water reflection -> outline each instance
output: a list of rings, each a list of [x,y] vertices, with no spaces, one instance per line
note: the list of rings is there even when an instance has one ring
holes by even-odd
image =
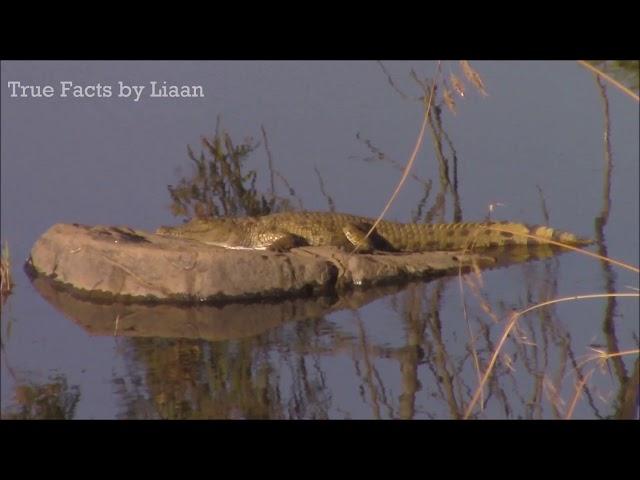
[[[451,338],[465,334],[442,318],[444,308],[443,295],[448,283],[442,280],[353,291],[342,297],[323,297],[257,304],[201,305],[188,308],[174,305],[98,304],[83,299],[45,278],[33,278],[33,285],[43,298],[91,334],[117,337],[119,351],[127,366],[127,375],[114,377],[114,385],[121,402],[122,418],[335,418],[335,396],[342,393],[330,385],[337,380],[324,363],[328,359],[351,363],[357,392],[363,405],[368,405],[372,418],[440,418],[443,414],[436,405],[447,405],[445,417],[462,419],[474,378],[465,378],[464,371],[475,366],[483,369],[494,346],[491,334],[500,324],[497,318],[505,312],[495,312],[495,322],[479,317],[473,319],[474,355],[467,347],[461,352],[451,346]],[[395,318],[402,323],[406,336],[405,344],[391,346],[372,337],[366,322],[359,314],[363,307],[381,299],[391,302]],[[490,387],[486,402],[495,396],[503,405],[504,415],[511,418],[518,409],[501,383],[514,378],[508,369],[499,371]],[[553,250],[518,248],[502,261],[501,267],[518,262],[553,258]],[[487,300],[477,287],[483,274],[478,270],[457,278],[483,302]],[[329,317],[339,311],[352,311],[354,329],[350,333]],[[390,363],[399,374],[401,390],[391,387],[395,375],[381,370],[381,363]],[[532,275],[531,284],[542,288],[549,283]],[[529,366],[528,370],[535,374],[541,367]]]
[[[50,378],[48,382],[24,381],[17,381],[13,391],[13,404],[3,408],[1,415],[2,419],[19,420],[66,420],[74,418],[76,407],[80,399],[79,386],[69,386],[65,375],[57,374]]]
[[[196,338],[211,341],[222,341],[255,336],[288,322],[320,317],[345,309],[356,310],[378,299],[404,290],[408,284],[400,282],[385,286],[362,289],[358,287],[339,296],[318,296],[269,301],[183,306],[173,303],[97,302],[91,299],[84,292],[73,289],[45,276],[39,276],[31,270],[27,270],[33,285],[38,293],[49,303],[92,335],[107,335],[131,337]],[[549,258],[564,252],[548,246],[518,247],[496,250],[486,250],[483,255],[494,258],[496,263],[482,265],[484,269],[504,268],[510,265]]]
[[[600,77],[596,75],[595,79],[603,106],[603,149],[604,155],[602,201],[602,208],[599,214],[595,219],[594,226],[598,254],[604,257],[608,256],[605,233],[611,209],[611,177],[613,166],[613,159],[611,145],[611,131],[609,105],[606,87]],[[638,368],[640,359],[636,359],[633,376],[629,376],[621,356],[615,356],[610,359],[613,370],[620,387],[616,402],[616,418],[634,418],[638,405],[640,383],[638,379]],[[617,305],[617,297],[611,296],[606,299],[603,324],[603,329],[606,345],[606,351],[610,353],[620,352],[619,342],[617,338],[615,321]],[[607,293],[614,293],[616,289],[616,278],[611,263],[604,261],[600,261],[604,280],[604,288]],[[637,90],[638,74],[638,69],[636,64],[635,75],[635,87]]]
[[[108,335],[126,337],[185,338],[203,339],[209,341],[222,341],[254,337],[288,322],[317,318],[344,309],[357,309],[379,298],[400,291],[403,286],[394,286],[353,291],[342,297],[325,297],[303,298],[280,301],[242,304],[234,303],[221,306],[205,305],[187,307],[169,304],[150,305],[125,303],[95,303],[84,299],[75,292],[66,290],[44,277],[36,277],[32,284],[45,300],[92,335]]]

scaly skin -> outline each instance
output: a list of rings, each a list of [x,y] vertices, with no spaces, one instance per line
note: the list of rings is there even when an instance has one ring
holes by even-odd
[[[566,232],[562,232],[545,226],[528,226],[520,223],[500,222],[433,224],[405,224],[389,221],[381,221],[368,239],[364,240],[364,236],[373,224],[375,219],[339,213],[323,212],[292,212],[274,214],[258,217],[196,219],[177,227],[160,227],[155,234],[192,240],[233,249],[279,250],[284,251],[296,246],[333,246],[351,249],[358,247],[358,251],[365,252],[374,250],[411,252],[434,251],[471,250],[512,245],[530,245],[545,244],[547,239],[574,246],[589,245],[591,241]],[[538,240],[524,235],[535,235],[544,239]]]

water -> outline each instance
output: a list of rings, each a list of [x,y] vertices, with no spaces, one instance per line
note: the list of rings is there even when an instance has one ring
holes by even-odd
[[[376,62],[2,62],[1,239],[9,244],[16,287],[2,309],[2,417],[27,406],[34,417],[101,418],[462,418],[478,384],[477,360],[483,373],[512,312],[552,298],[611,291],[627,293],[638,287],[638,275],[618,267],[607,270],[598,261],[571,252],[552,259],[468,275],[375,292],[336,304],[336,298],[221,312],[200,307],[189,312],[135,311],[116,337],[109,319],[131,307],[76,304],[77,310],[63,313],[39,293],[20,268],[36,239],[54,223],[127,224],[144,230],[179,222],[170,213],[167,187],[190,173],[186,145],[200,152],[200,137],[214,133],[217,116],[237,144],[249,136],[261,141],[261,125],[266,129],[275,168],[286,177],[307,210],[326,210],[328,206],[313,168],[317,168],[339,211],[376,217],[401,176],[387,161],[365,162],[372,154],[364,139],[402,165],[413,151],[422,118],[421,103],[403,97],[390,85],[386,74]],[[482,220],[493,203],[495,218],[543,224],[545,206],[552,226],[596,238],[595,220],[606,205],[603,98],[593,76],[574,62],[471,62],[482,78],[489,97],[483,97],[469,84],[454,116],[443,106],[443,126],[457,154],[460,204],[464,220]],[[637,351],[598,363],[593,349],[624,352],[638,349],[638,298],[577,300],[539,309],[522,318],[499,355],[494,374],[471,417],[486,418],[592,418],[624,416],[625,392],[634,392],[633,374],[637,375]],[[638,229],[638,103],[607,86],[612,164],[609,213],[602,244],[610,256],[633,265],[639,264]],[[112,85],[114,95],[104,98],[11,98],[10,80],[30,85]],[[118,83],[148,86],[151,81],[203,86],[205,98],[117,98]],[[408,73],[413,68],[420,77],[435,75],[436,62],[384,62],[396,88],[414,98],[422,93]],[[432,207],[439,185],[438,165],[429,132],[413,172],[434,182],[426,207]],[[387,215],[390,219],[409,221],[423,192],[421,183],[409,180]],[[249,157],[249,167],[259,172],[258,189],[269,189],[267,154],[261,147]],[[457,63],[447,62],[443,72],[463,76]],[[451,221],[454,209],[449,195],[443,219]],[[278,182],[278,193],[286,197],[287,189]]]

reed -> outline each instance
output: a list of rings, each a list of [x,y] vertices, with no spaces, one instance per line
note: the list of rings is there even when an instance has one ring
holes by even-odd
[[[11,261],[8,243],[5,241],[2,247],[2,252],[0,258],[0,296],[1,302],[3,305],[7,297],[11,294],[14,284],[11,273]]]

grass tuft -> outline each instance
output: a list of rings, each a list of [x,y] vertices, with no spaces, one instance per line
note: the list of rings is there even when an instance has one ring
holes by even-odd
[[[2,248],[2,253],[0,259],[0,300],[3,305],[7,297],[11,294],[14,284],[11,273],[11,262],[8,244],[6,240]]]

